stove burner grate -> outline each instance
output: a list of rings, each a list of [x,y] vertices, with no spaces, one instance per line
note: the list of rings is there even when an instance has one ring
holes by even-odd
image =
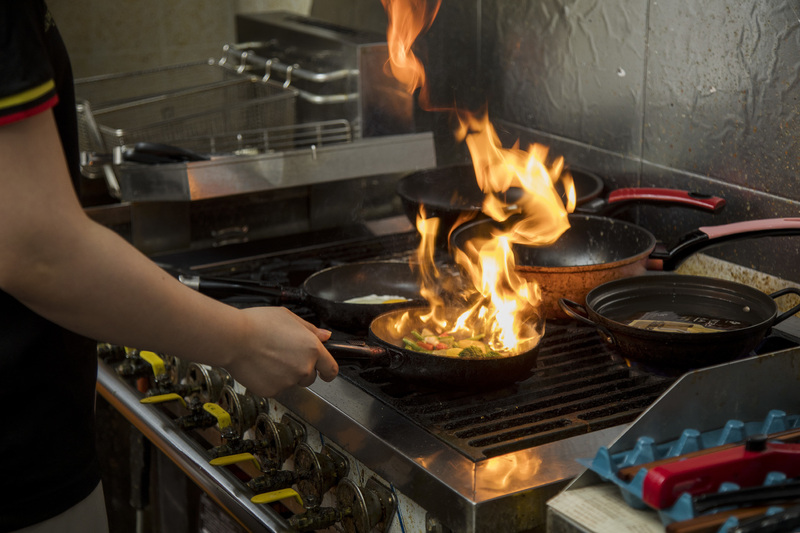
[[[340,367],[340,375],[471,459],[477,461],[631,422],[666,390],[677,378],[658,375],[629,367],[622,358],[600,339],[594,328],[571,321],[558,321],[547,324],[536,367],[529,378],[510,386],[488,391],[426,389],[403,381],[380,368]],[[284,286],[298,286],[311,274],[329,266],[366,260],[409,259],[419,242],[416,231],[387,236],[358,239],[285,252],[268,253],[216,267],[202,274],[265,281]],[[289,304],[290,309],[312,323],[320,324],[312,310],[304,306]]]
[[[488,458],[631,422],[674,382],[674,378],[648,374],[632,369],[600,340],[593,328],[571,323],[548,324],[534,374],[526,380],[507,387],[489,391],[447,390],[430,390],[399,381],[384,370],[343,367],[340,374],[430,432],[476,462]]]

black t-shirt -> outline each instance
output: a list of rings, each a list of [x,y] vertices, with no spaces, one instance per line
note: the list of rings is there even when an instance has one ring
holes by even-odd
[[[0,448],[0,477],[5,488],[0,513],[0,532],[12,531],[58,515],[88,496],[100,480],[94,440],[94,408],[97,365],[95,342],[66,330],[34,313],[6,292],[0,290],[0,402],[5,412]],[[53,108],[74,184],[79,184],[79,159],[72,73],[62,40],[43,0],[0,0],[0,126]]]

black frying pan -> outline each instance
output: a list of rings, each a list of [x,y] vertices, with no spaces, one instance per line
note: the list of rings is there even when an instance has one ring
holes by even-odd
[[[583,304],[590,289],[609,281],[643,274],[650,270],[673,271],[691,255],[703,249],[737,239],[770,236],[800,235],[800,218],[762,219],[723,225],[702,227],[683,235],[676,246],[668,250],[656,249],[657,241],[653,234],[641,226],[605,217],[569,214],[570,227],[553,245],[542,247],[514,246],[517,271],[525,278],[538,283],[542,290],[543,310],[549,318],[566,318],[557,301],[563,297]],[[487,219],[463,224],[451,235],[451,249],[469,252],[472,246],[470,242],[488,238],[506,225]]]
[[[617,347],[622,354],[632,360],[656,367],[683,370],[699,368],[733,360],[751,353],[774,326],[800,311],[800,304],[779,315],[775,298],[787,294],[800,295],[800,290],[790,287],[768,295],[749,286],[730,281],[699,276],[665,275],[648,275],[611,281],[594,288],[587,294],[585,306],[566,299],[560,301],[561,308],[572,317],[596,327],[605,341]],[[701,324],[721,331],[692,333]],[[677,322],[679,326],[675,331],[665,331],[666,323]]]
[[[429,308],[409,308],[390,311],[375,318],[370,325],[368,340],[358,340],[342,343],[329,341],[323,344],[340,364],[354,363],[359,365],[384,367],[395,377],[428,386],[437,386],[475,388],[485,388],[507,385],[529,378],[535,366],[539,351],[538,340],[525,345],[514,355],[492,358],[464,358],[443,356],[414,351],[404,348],[402,337],[408,335],[411,329],[422,329],[424,325],[416,317],[429,312]],[[398,332],[395,326],[406,312],[416,319],[405,329]],[[458,316],[458,311],[450,310],[451,315]]]
[[[480,216],[485,193],[478,186],[473,166],[464,164],[418,171],[407,175],[398,182],[397,192],[401,199],[406,216],[414,225],[421,205],[425,208],[426,218],[436,217],[440,219],[441,234],[446,238],[450,230],[460,219],[467,220]],[[634,203],[664,204],[695,208],[717,213],[726,204],[723,198],[675,189],[653,188],[625,188],[612,191],[605,197],[600,197],[605,185],[599,176],[585,170],[571,169],[576,195],[576,212],[609,216]],[[513,204],[513,196],[521,194],[518,189],[513,188],[508,191],[506,200]],[[567,200],[562,185],[559,181],[555,188],[561,188],[562,199]]]
[[[322,270],[309,276],[299,288],[280,288],[259,283],[233,279],[193,277],[180,277],[183,283],[212,297],[223,298],[242,296],[252,296],[276,299],[280,302],[305,302],[317,313],[323,324],[350,332],[364,332],[375,317],[387,311],[424,304],[424,300],[420,295],[418,282],[408,263],[385,261],[373,261],[339,265]],[[410,301],[394,303],[346,303],[350,299],[371,295],[395,295],[405,297]]]

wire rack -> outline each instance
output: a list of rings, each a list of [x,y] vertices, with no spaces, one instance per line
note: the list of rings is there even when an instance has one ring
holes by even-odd
[[[338,143],[353,141],[352,127],[346,119],[334,120],[277,127],[218,134],[185,139],[181,141],[181,147],[205,155],[253,155],[271,152],[323,146]]]
[[[158,67],[132,72],[108,74],[75,80],[76,99],[90,102],[93,109],[97,111],[106,108],[158,97],[190,89],[237,83],[242,80],[242,75],[230,67],[219,65],[212,57],[211,59]]]
[[[295,122],[295,107],[296,93],[292,90],[276,84],[248,77],[231,84],[198,87],[98,110],[93,108],[93,117],[106,149],[144,141],[180,145],[183,139],[291,125]]]

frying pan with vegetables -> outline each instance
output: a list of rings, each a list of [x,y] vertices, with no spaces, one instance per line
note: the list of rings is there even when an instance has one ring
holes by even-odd
[[[372,367],[384,367],[393,377],[428,386],[479,388],[497,387],[524,380],[530,376],[535,366],[539,351],[539,339],[522,345],[512,354],[479,354],[468,348],[468,342],[456,352],[444,353],[448,350],[442,346],[434,353],[427,353],[411,346],[408,341],[415,337],[411,331],[423,332],[426,326],[419,317],[428,313],[429,308],[411,308],[390,311],[375,318],[370,325],[368,340],[358,339],[347,342],[327,342],[323,344],[340,364],[353,364]],[[407,312],[411,319],[404,327],[397,329]],[[451,308],[446,311],[453,318],[457,317],[461,310]],[[530,333],[534,333],[534,327],[532,323]]]

